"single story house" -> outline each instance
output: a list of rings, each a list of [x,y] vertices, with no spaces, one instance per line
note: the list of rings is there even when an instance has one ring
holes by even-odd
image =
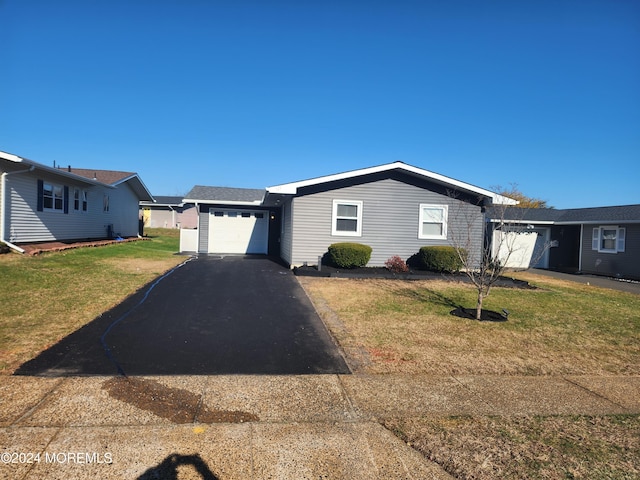
[[[140,216],[145,227],[154,228],[169,228],[173,229],[186,228],[195,228],[197,224],[197,212],[194,204],[182,202],[182,196],[160,196],[154,195],[154,201],[140,201]]]
[[[494,203],[515,205],[517,201],[464,182],[400,162],[387,164],[259,189],[195,186],[182,201],[196,204],[198,211],[198,224],[195,230],[181,230],[181,251],[187,252],[225,254],[230,253],[254,253],[275,255],[291,266],[314,264],[325,254],[329,245],[339,242],[359,242],[373,247],[370,266],[381,266],[393,255],[407,259],[425,245],[449,245],[454,241],[463,242],[468,249],[480,254],[483,248],[484,222],[484,209]]]
[[[42,242],[113,238],[114,236],[131,237],[139,234],[139,201],[153,201],[152,196],[140,178],[136,173],[120,171],[50,167],[34,161],[4,152],[0,152],[0,241],[17,251],[22,252],[20,244]]]
[[[577,272],[640,280],[640,204],[632,205],[569,209],[525,209],[512,207],[491,209],[488,213],[488,223],[495,225],[501,223],[507,224],[506,229],[521,235],[526,235],[528,231],[538,233],[532,261],[518,267],[533,267],[573,273]]]

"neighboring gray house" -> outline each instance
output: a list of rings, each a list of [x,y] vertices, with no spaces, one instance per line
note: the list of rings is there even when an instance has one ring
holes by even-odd
[[[640,205],[625,205],[604,207],[569,209],[526,209],[509,207],[504,210],[504,214],[500,213],[500,209],[493,209],[488,212],[489,222],[495,224],[501,215],[512,226],[520,229],[524,225],[526,230],[538,232],[538,248],[548,245],[542,256],[534,255],[535,263],[529,266],[572,273],[579,272],[640,280]]]
[[[469,248],[480,250],[483,244],[484,208],[493,203],[516,204],[513,200],[475,186],[400,162],[269,187],[265,190],[241,189],[214,187],[195,187],[183,200],[197,204],[199,213],[199,228],[190,234],[192,238],[181,243],[181,250],[203,253],[266,253],[278,256],[289,265],[316,264],[331,243],[354,242],[368,244],[373,250],[369,266],[381,266],[394,254],[405,259],[416,253],[423,245],[449,245],[454,236],[469,236]]]
[[[107,238],[118,235],[125,237],[136,236],[139,232],[139,202],[143,200],[152,201],[152,196],[136,173],[120,171],[48,167],[37,162],[0,151],[0,240],[17,251],[23,251],[19,244],[42,242],[82,240]]]
[[[181,196],[158,196],[154,196],[155,201],[140,201],[140,217],[143,221],[145,227],[154,228],[196,228],[197,224],[197,210],[193,203],[184,203]]]

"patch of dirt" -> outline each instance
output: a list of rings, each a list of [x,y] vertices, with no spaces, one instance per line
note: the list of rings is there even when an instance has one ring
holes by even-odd
[[[141,274],[160,274],[168,270],[176,265],[177,259],[172,258],[163,260],[137,259],[132,258],[122,259],[115,258],[111,259],[102,260],[101,263],[115,267],[121,271],[126,273]]]
[[[187,390],[174,388],[163,385],[155,381],[133,377],[115,377],[104,382],[102,388],[108,392],[111,397],[152,413],[162,418],[166,418],[174,423],[181,424],[198,422],[207,424],[218,423],[239,423],[257,421],[260,419],[255,415],[247,412],[220,410],[211,410],[205,405],[201,405],[201,396]]]

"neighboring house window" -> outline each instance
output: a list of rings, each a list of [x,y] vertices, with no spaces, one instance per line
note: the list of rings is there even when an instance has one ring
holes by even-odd
[[[64,206],[63,193],[63,187],[58,185],[48,184],[50,183],[43,183],[43,205],[44,209],[53,210],[58,210],[62,211]]]
[[[110,200],[108,195],[104,195],[103,200],[103,212],[109,212],[109,208],[110,208],[109,204],[109,200]]]
[[[624,227],[612,226],[602,226],[593,228],[592,233],[592,249],[602,253],[616,253],[625,251],[625,242],[626,230]]]
[[[363,203],[359,201],[333,200],[332,230],[332,235],[351,236],[361,236],[362,224],[362,215]]]
[[[442,205],[420,204],[419,221],[419,230],[418,239],[447,239],[447,229],[448,205]]]
[[[81,211],[86,212],[88,207],[87,192],[76,188],[74,190],[74,211]]]

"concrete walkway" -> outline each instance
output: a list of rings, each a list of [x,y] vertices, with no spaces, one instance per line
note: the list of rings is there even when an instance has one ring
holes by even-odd
[[[609,277],[585,274],[571,274],[541,269],[531,269],[529,272],[537,275],[589,285],[637,294],[640,294],[640,282],[636,281],[630,281],[620,280]]]
[[[0,378],[0,478],[25,479],[150,479],[154,478],[233,479],[451,479],[439,466],[428,461],[381,426],[377,419],[431,415],[524,415],[640,413],[640,377],[547,377],[376,375],[232,376],[217,376],[97,377],[46,378],[17,376]]]

